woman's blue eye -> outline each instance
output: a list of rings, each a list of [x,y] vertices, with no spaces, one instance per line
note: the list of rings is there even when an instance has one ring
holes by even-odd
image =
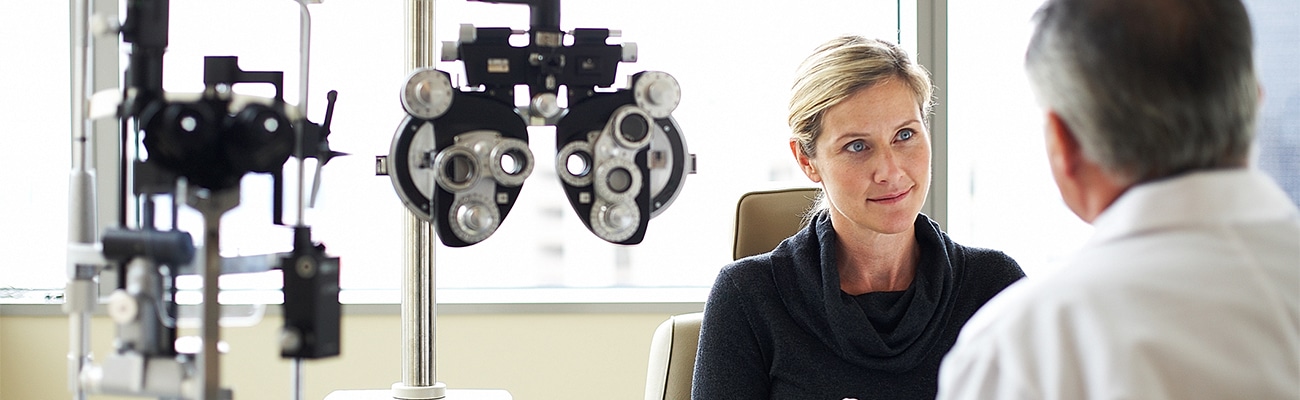
[[[897,134],[898,140],[903,141],[910,140],[914,136],[915,132],[910,129],[905,129],[901,131]]]
[[[861,141],[854,141],[845,146],[848,151],[853,152],[860,152],[866,149],[865,143]]]

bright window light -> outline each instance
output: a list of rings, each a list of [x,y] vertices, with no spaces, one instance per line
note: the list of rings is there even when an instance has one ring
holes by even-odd
[[[0,151],[0,179],[6,187],[0,194],[0,240],[6,262],[0,264],[0,300],[11,288],[62,289],[66,281],[65,265],[67,240],[68,176],[70,169],[70,95],[68,2],[44,1],[10,4],[6,12],[0,13],[0,24],[22,35],[5,35],[3,48],[8,60],[0,69],[0,89],[8,95],[0,97],[0,109],[4,110],[8,134]]]
[[[797,63],[819,43],[844,32],[887,37],[897,36],[895,6],[853,1],[825,1],[816,6],[783,2],[756,7],[750,2],[729,2],[572,1],[563,2],[562,28],[608,28],[622,31],[621,41],[638,43],[639,62],[620,65],[620,76],[653,69],[673,74],[682,85],[683,99],[674,116],[683,130],[690,151],[698,156],[699,173],[688,177],[681,195],[668,210],[650,222],[645,241],[636,247],[608,244],[587,231],[569,208],[554,172],[554,130],[542,127],[530,129],[530,146],[538,161],[515,206],[495,234],[484,242],[466,248],[437,248],[438,286],[458,288],[545,287],[675,287],[708,286],[719,268],[729,261],[734,204],[742,193],[800,179],[786,148],[785,100]],[[318,239],[343,260],[342,283],[346,289],[392,289],[401,282],[404,209],[386,178],[373,176],[373,155],[387,154],[393,133],[403,116],[396,94],[405,76],[400,3],[327,2],[314,7],[310,115],[321,115],[325,90],[339,90],[331,146],[355,155],[333,160],[324,170],[319,201],[307,215]],[[264,15],[250,21],[241,6],[262,0],[211,4],[173,3],[173,35],[167,77],[168,90],[177,90],[200,81],[202,55],[236,54],[243,69],[286,70],[287,93],[297,93],[297,9],[291,5],[263,8]],[[268,250],[266,244],[288,246],[287,232],[267,224],[268,183],[246,180],[242,205],[224,220],[223,251],[232,254],[250,254]],[[446,1],[437,8],[439,40],[455,40],[461,22],[483,27],[528,28],[528,10],[525,6]],[[252,30],[237,35],[210,35],[238,16]],[[437,67],[462,75],[459,64],[445,63]],[[819,11],[830,8],[843,11],[830,14]],[[625,77],[614,86],[625,87]]]
[[[948,233],[959,243],[1002,250],[1015,259],[1029,275],[1051,268],[1082,245],[1093,229],[1066,208],[1052,179],[1046,159],[1041,110],[1035,101],[1023,68],[1023,57],[1031,32],[1031,17],[1042,0],[1018,0],[993,3],[953,1],[949,3],[949,204]]]

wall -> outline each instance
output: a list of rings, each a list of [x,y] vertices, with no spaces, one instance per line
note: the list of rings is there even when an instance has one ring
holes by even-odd
[[[642,399],[648,348],[653,331],[670,313],[591,314],[587,313],[531,314],[465,314],[439,315],[437,329],[438,380],[455,389],[485,388],[509,390],[515,399]],[[0,317],[0,400],[57,399],[72,398],[66,383],[66,356],[68,349],[68,326],[66,316],[9,316]],[[343,322],[343,346],[340,358],[305,362],[305,399],[322,399],[332,391],[351,389],[384,389],[401,380],[401,321],[397,315],[345,315]],[[290,399],[290,362],[279,358],[276,337],[282,320],[277,316],[268,316],[253,328],[223,328],[222,337],[230,346],[230,353],[223,357],[222,373],[223,385],[233,388],[235,399]],[[101,315],[93,321],[93,353],[101,361],[110,349],[113,333],[111,322]],[[116,400],[128,397],[90,396],[90,400]]]

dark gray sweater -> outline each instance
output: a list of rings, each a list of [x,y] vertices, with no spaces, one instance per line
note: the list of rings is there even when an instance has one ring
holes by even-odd
[[[841,291],[834,256],[835,235],[828,215],[821,211],[806,228],[779,244],[773,251],[734,262],[722,269],[706,302],[691,396],[695,399],[932,399],[936,396],[939,365],[963,325],[983,303],[1024,275],[1015,261],[999,251],[967,247],[954,243],[927,216],[919,215],[914,225],[922,256],[913,282],[906,291],[870,293],[853,297]]]

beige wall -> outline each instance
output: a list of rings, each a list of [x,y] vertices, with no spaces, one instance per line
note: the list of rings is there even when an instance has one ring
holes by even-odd
[[[437,335],[438,379],[452,389],[488,388],[509,390],[515,399],[634,399],[643,398],[647,351],[653,330],[670,315],[666,313],[597,314],[574,313],[566,314],[465,314],[439,315]],[[68,349],[68,326],[66,316],[0,316],[0,400],[71,399],[66,382],[66,356]],[[305,399],[321,399],[334,390],[359,389],[385,389],[401,379],[400,318],[396,315],[345,315],[343,322],[343,345],[341,357],[305,363]],[[234,389],[235,400],[290,398],[290,363],[279,358],[276,339],[281,319],[270,315],[255,327],[223,329],[222,336],[232,349],[223,359],[223,385]],[[113,334],[111,323],[103,316],[94,320],[92,349],[100,360],[109,351]],[[108,396],[91,396],[92,400],[127,399]]]

